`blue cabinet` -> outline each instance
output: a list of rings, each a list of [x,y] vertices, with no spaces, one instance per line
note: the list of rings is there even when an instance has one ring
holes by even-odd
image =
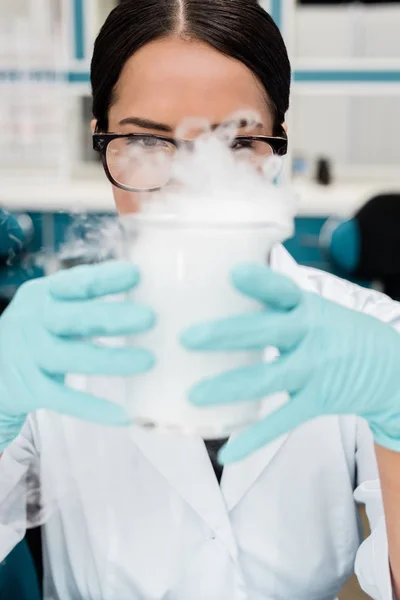
[[[321,248],[320,239],[321,231],[328,218],[318,217],[297,217],[295,227],[295,235],[285,243],[285,247],[299,264],[326,271],[353,282],[364,287],[372,287],[372,281],[362,281],[353,278],[344,272],[339,271],[331,261],[327,251]]]
[[[286,242],[285,246],[298,263],[309,266],[330,271],[332,267],[327,257],[323,253],[320,247],[319,238],[321,230],[326,221],[326,218],[298,217],[296,220],[296,227],[294,237]]]
[[[18,267],[18,258],[12,263],[12,268],[0,273],[0,285],[4,284],[18,286],[27,279],[43,275],[43,270],[39,265],[45,261],[46,257],[58,252],[63,244],[70,239],[72,234],[74,239],[81,239],[89,231],[98,229],[101,224],[102,219],[110,217],[108,213],[99,213],[88,215],[73,215],[65,213],[29,213],[34,226],[34,236],[25,250],[29,258]],[[285,247],[299,264],[331,272],[343,277],[347,275],[336,271],[327,254],[320,246],[320,233],[327,219],[323,217],[300,217],[296,219],[295,235],[285,243]]]

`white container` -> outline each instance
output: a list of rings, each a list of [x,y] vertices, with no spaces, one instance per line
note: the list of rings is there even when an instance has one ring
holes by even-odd
[[[272,247],[290,237],[293,231],[293,219],[288,218],[280,223],[264,221],[243,224],[239,222],[203,224],[138,215],[125,218],[125,229],[128,235],[123,254],[140,268],[142,276],[140,284],[132,294],[134,300],[152,307],[158,318],[156,327],[150,332],[134,338],[131,343],[150,349],[156,357],[157,365],[151,372],[134,378],[129,382],[128,408],[136,424],[149,428],[199,435],[205,439],[224,438],[246,425],[253,423],[261,416],[262,402],[249,402],[224,407],[198,408],[188,402],[188,392],[192,386],[202,380],[232,369],[248,366],[265,360],[263,352],[204,353],[187,351],[179,342],[180,334],[188,327],[197,323],[260,310],[260,305],[237,292],[231,283],[230,274],[235,266],[248,263],[266,264]]]

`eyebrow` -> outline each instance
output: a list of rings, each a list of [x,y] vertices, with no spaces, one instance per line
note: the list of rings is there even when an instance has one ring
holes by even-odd
[[[175,130],[171,126],[158,122],[147,119],[140,118],[136,117],[129,117],[120,121],[118,125],[132,125],[137,126],[144,129],[150,129],[167,133],[171,133]]]
[[[145,129],[149,129],[165,133],[172,133],[174,130],[174,128],[166,124],[154,121],[149,119],[145,119],[137,117],[129,117],[120,121],[119,124],[120,126],[127,125],[133,125]],[[244,128],[249,125],[245,120],[240,122],[238,129]],[[255,129],[261,129],[265,126],[260,122],[258,122],[253,125]],[[221,124],[213,124],[211,128],[213,130],[217,129]],[[227,122],[224,124],[228,125],[231,123]]]
[[[254,121],[250,122],[245,119],[241,119],[243,120],[237,122],[236,124],[238,129],[249,128],[249,127],[257,129],[261,129],[264,128],[264,124],[261,122]],[[227,121],[222,124],[227,125],[235,124],[235,122],[233,121]],[[219,124],[211,126],[213,130],[220,126]]]

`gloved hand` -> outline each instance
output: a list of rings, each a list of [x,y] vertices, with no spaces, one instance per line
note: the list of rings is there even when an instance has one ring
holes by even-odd
[[[231,372],[201,383],[192,390],[190,399],[197,407],[257,400],[274,393],[287,391],[291,397],[287,404],[228,443],[219,457],[224,464],[239,460],[280,436],[289,432],[306,421],[324,415],[356,414],[368,421],[377,443],[392,450],[400,451],[400,334],[388,325],[372,317],[335,304],[313,293],[302,291],[290,280],[273,272],[267,267],[249,266],[236,269],[233,274],[233,283],[240,292],[260,302],[259,312],[194,327],[183,333],[182,342],[186,348],[198,351],[240,351],[277,347],[281,355],[274,363],[263,363]]]
[[[107,425],[127,425],[130,421],[123,407],[64,386],[64,376],[69,373],[91,375],[130,376],[147,371],[154,365],[153,356],[144,349],[129,347],[112,348],[98,346],[86,339],[99,336],[118,336],[135,334],[151,328],[155,319],[153,312],[147,307],[136,305],[129,300],[112,302],[102,300],[103,296],[126,292],[135,287],[139,280],[138,271],[131,264],[120,262],[112,262],[93,266],[82,266],[24,284],[0,319],[0,452],[17,436],[26,418],[27,414],[38,409],[45,409]]]

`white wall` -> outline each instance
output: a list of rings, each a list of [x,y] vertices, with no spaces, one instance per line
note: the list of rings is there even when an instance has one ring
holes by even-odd
[[[291,137],[293,150],[312,158],[324,154],[333,158],[339,170],[350,174],[364,164],[366,175],[379,170],[370,168],[381,165],[382,170],[400,165],[400,95],[376,94],[372,87],[369,95],[346,95],[345,88],[330,95],[325,86],[325,93],[320,89],[316,95],[293,94],[292,102]],[[377,59],[387,58],[400,60],[400,6],[371,6],[354,5],[350,7],[299,7],[296,14],[295,63],[298,58],[303,63],[325,59],[339,60],[372,58]]]

